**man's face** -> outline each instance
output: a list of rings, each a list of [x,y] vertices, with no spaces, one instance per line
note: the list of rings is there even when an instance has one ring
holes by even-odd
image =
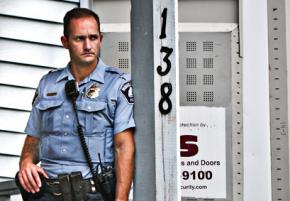
[[[71,62],[79,66],[89,66],[96,65],[98,56],[100,49],[102,40],[102,36],[98,27],[96,20],[92,17],[83,17],[85,18],[72,19],[70,23],[70,31],[68,37],[63,36],[61,39],[64,47],[68,49],[70,54]]]

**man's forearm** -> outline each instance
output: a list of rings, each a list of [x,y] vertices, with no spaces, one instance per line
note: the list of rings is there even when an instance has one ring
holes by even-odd
[[[119,137],[115,138],[115,145],[117,145],[115,149],[116,150],[115,157],[116,179],[116,201],[127,201],[131,186],[133,177],[134,167],[134,148],[135,150],[133,135],[131,130],[127,130],[129,131],[122,133],[124,134],[119,134],[118,133]]]
[[[39,172],[47,178],[48,178],[48,176],[46,172],[40,167],[36,165],[39,161],[39,156],[38,152],[39,148],[39,139],[34,137],[28,136],[27,136],[23,147],[21,156],[19,164],[19,171],[18,178],[21,185],[27,192],[33,192],[31,193],[39,192],[40,188],[42,184],[39,175]]]
[[[116,159],[116,176],[117,180],[116,187],[116,196],[117,200],[127,201],[131,186],[133,177],[134,167],[134,151],[132,150],[124,150],[117,154]]]
[[[25,140],[25,142],[22,151],[20,160],[20,164],[25,160],[31,160],[32,163],[37,164],[39,161],[39,139],[34,137],[28,136],[27,136]]]

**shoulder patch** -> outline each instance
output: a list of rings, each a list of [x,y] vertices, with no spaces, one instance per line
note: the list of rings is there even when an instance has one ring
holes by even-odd
[[[134,103],[134,99],[132,86],[130,81],[125,83],[124,83],[121,89],[121,91],[124,96],[129,104],[133,104]]]

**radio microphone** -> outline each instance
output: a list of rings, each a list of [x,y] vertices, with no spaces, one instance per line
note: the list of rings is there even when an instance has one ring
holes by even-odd
[[[79,90],[76,82],[74,81],[76,80],[69,80],[65,85],[65,92],[67,97],[74,102],[75,102],[79,94]]]

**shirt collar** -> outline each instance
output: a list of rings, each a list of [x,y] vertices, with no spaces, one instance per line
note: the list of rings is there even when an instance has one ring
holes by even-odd
[[[105,69],[106,66],[100,58],[98,59],[98,63],[96,67],[81,83],[85,83],[91,80],[93,80],[97,81],[101,83],[104,83],[104,79]],[[69,69],[70,67],[70,63],[67,64],[67,65],[61,73],[57,79],[56,82],[59,82],[65,79],[68,80],[74,80],[74,78]]]

